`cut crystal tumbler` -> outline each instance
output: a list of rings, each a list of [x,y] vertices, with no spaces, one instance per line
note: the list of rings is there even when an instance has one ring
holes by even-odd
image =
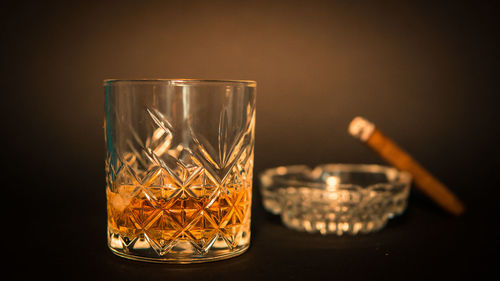
[[[249,247],[253,166],[256,83],[251,81],[188,80],[163,80],[106,80],[104,84],[105,92],[105,134],[107,150],[106,159],[106,181],[108,247],[117,255],[136,260],[160,262],[187,263],[210,261],[232,257],[241,254]]]

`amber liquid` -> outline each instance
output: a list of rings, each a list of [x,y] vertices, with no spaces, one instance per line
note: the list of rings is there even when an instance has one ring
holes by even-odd
[[[213,245],[221,244],[230,249],[237,247],[245,238],[245,231],[248,231],[250,222],[251,188],[250,183],[240,183],[238,184],[226,184],[222,186],[207,186],[194,183],[189,187],[182,188],[173,184],[166,184],[160,187],[133,185],[120,185],[115,192],[107,188],[108,231],[119,236],[125,245],[130,244],[130,248],[133,249],[133,243],[138,240],[145,241],[160,255],[168,253],[179,241],[188,242],[201,254],[206,253]]]

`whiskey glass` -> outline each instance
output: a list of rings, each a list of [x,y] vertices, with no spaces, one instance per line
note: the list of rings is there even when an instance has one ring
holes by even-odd
[[[109,249],[119,256],[135,260],[158,262],[189,263],[212,261],[233,257],[246,251],[250,242],[250,231],[254,142],[256,81],[234,80],[154,79],[150,80],[105,80],[105,117],[107,224],[107,236]]]

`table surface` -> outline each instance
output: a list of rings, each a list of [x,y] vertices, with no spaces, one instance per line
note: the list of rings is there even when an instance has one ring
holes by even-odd
[[[342,236],[310,234],[293,231],[283,226],[279,216],[269,214],[263,209],[256,182],[254,192],[251,246],[247,252],[238,257],[227,260],[202,264],[182,265],[160,264],[132,261],[116,256],[109,251],[106,244],[106,223],[104,191],[100,194],[93,188],[84,193],[53,194],[42,201],[33,200],[38,196],[37,191],[24,195],[30,215],[20,223],[26,231],[20,232],[22,241],[13,241],[8,245],[15,247],[14,260],[28,266],[29,270],[17,271],[19,277],[34,277],[47,276],[89,280],[97,279],[108,280],[160,280],[166,278],[170,280],[301,280],[339,279],[344,280],[360,280],[373,279],[398,280],[402,278],[416,280],[446,278],[446,280],[467,276],[475,279],[479,276],[487,276],[494,265],[493,256],[498,248],[498,232],[491,227],[498,221],[482,214],[481,205],[472,198],[466,200],[469,210],[461,217],[454,217],[445,213],[416,190],[412,190],[407,210],[404,214],[391,220],[385,228],[375,233],[355,236],[347,235]],[[96,174],[83,179],[75,190],[85,190],[84,186],[102,183],[101,177]],[[67,195],[79,196],[78,200],[67,201]]]

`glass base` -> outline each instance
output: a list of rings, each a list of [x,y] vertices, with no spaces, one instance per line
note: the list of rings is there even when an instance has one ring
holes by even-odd
[[[151,246],[151,242],[143,237],[139,237],[131,241],[115,233],[109,233],[108,240],[108,246],[111,251],[118,256],[133,260],[160,263],[184,264],[195,263],[199,263],[215,261],[231,258],[240,255],[246,251],[249,247],[250,238],[249,231],[242,231],[235,244],[229,244],[227,238],[220,237],[213,240],[213,244],[204,251],[193,245],[193,241],[180,240],[175,242],[173,246],[165,248],[165,251],[159,251],[159,249]]]
[[[239,249],[229,252],[204,256],[196,257],[194,256],[190,258],[153,258],[124,253],[110,247],[111,252],[118,256],[132,260],[138,261],[158,263],[182,264],[199,263],[218,261],[227,259],[235,257],[240,255],[246,252],[250,245],[243,246]]]

